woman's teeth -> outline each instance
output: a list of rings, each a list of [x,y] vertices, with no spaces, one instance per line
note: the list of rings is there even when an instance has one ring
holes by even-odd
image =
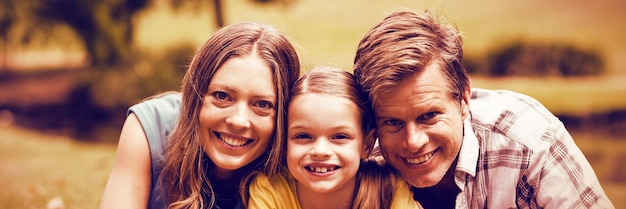
[[[242,146],[246,144],[250,140],[244,139],[239,139],[223,136],[221,136],[220,139],[221,140],[227,144],[233,146]]]

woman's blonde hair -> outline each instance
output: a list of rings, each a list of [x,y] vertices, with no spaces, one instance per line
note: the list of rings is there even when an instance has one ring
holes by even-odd
[[[300,74],[300,65],[295,49],[287,39],[277,30],[270,26],[258,23],[243,22],[224,27],[214,33],[199,49],[195,54],[182,81],[182,100],[180,113],[177,124],[168,142],[164,167],[161,173],[162,177],[161,183],[166,193],[167,202],[171,203],[169,208],[210,208],[214,206],[216,201],[213,184],[209,179],[209,173],[216,167],[205,154],[200,144],[200,134],[199,115],[202,104],[202,97],[206,94],[210,82],[217,70],[230,58],[244,56],[256,51],[272,71],[275,85],[277,98],[275,128],[274,136],[266,153],[253,162],[240,169],[249,172],[256,170],[261,170],[269,176],[276,174],[281,166],[280,159],[282,152],[281,146],[286,136],[286,110],[289,90]]]

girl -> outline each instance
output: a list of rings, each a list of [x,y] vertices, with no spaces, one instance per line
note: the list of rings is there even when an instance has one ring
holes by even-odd
[[[279,167],[278,156],[282,155],[280,147],[284,137],[286,104],[289,89],[299,75],[300,67],[296,52],[288,40],[273,27],[255,23],[240,23],[225,27],[214,33],[195,54],[182,82],[181,94],[169,94],[145,101],[130,108],[128,117],[121,131],[116,160],[102,199],[101,208],[242,208],[239,192],[241,178],[253,171],[261,170],[268,176],[275,174]]]
[[[375,139],[374,133],[373,114],[365,94],[359,87],[350,73],[337,68],[323,67],[310,71],[297,81],[290,93],[291,99],[288,110],[288,138],[284,145],[287,151],[286,158],[287,170],[272,178],[259,173],[250,183],[249,197],[249,208],[376,208],[418,208],[418,204],[413,200],[406,183],[394,175],[390,169],[373,159],[367,159],[374,145]]]

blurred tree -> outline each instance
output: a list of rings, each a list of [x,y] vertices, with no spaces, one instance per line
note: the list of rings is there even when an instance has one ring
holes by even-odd
[[[125,60],[130,56],[133,32],[133,15],[147,7],[154,0],[31,0],[27,1],[15,0],[1,0],[0,5],[0,37],[6,44],[11,28],[27,14],[28,19],[23,33],[22,42],[28,42],[36,34],[30,31],[47,32],[59,25],[66,25],[73,29],[80,38],[93,66],[109,66]],[[223,0],[169,0],[168,2],[176,9],[180,8],[185,5],[198,9],[205,8],[204,3],[210,2],[215,12],[216,28],[224,27],[225,23]],[[259,3],[267,3],[276,2],[286,4],[295,0],[250,0]]]
[[[0,72],[1,74],[6,67],[7,60],[7,48],[9,28],[11,28],[15,20],[15,12],[14,14],[15,9],[14,5],[12,1],[0,1],[0,38],[2,42],[2,47],[3,47],[1,52],[4,57],[1,59],[5,61],[1,62],[3,66],[0,66]]]
[[[31,1],[34,5],[34,10],[33,14],[41,23],[33,25],[36,27],[40,26],[47,27],[53,26],[56,24],[66,24],[75,30],[80,37],[90,57],[92,64],[96,66],[109,65],[116,63],[127,56],[130,50],[133,32],[132,18],[133,14],[148,6],[149,0],[90,0],[86,1],[82,0],[40,0],[38,1]]]
[[[215,16],[215,24],[216,28],[220,28],[224,26],[226,21],[224,15],[225,12],[224,9],[222,0],[213,0],[211,1]],[[206,0],[171,0],[172,6],[176,9],[180,8],[186,4],[192,4],[193,8],[203,8],[202,3],[206,2]],[[270,3],[274,2],[279,3],[286,5],[294,1],[295,0],[249,0],[257,3]]]
[[[601,53],[591,50],[583,49],[570,44],[558,43],[540,43],[515,42],[494,50],[488,55],[487,62],[491,64],[487,72],[493,76],[575,76],[598,75],[604,73],[604,61]],[[478,69],[473,73],[481,73]]]

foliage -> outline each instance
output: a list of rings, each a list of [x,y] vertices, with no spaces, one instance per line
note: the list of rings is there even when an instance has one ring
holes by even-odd
[[[40,0],[26,1],[10,0],[2,2],[3,14],[0,23],[0,29],[2,29],[2,35],[5,40],[11,29],[15,28],[24,27],[27,32],[23,33],[22,42],[28,42],[37,32],[50,33],[60,26],[68,26],[74,30],[83,44],[93,65],[98,66],[104,66],[116,63],[126,58],[130,50],[133,32],[132,15],[148,6],[149,0],[102,0],[98,1],[68,0]]]
[[[94,103],[106,108],[126,108],[149,96],[167,91],[178,91],[180,87],[180,82],[191,59],[195,50],[195,46],[187,45],[183,45],[171,49],[161,55],[143,56],[136,55],[136,60],[123,65],[113,66],[122,69],[105,71],[93,70],[90,73],[91,93]]]
[[[476,59],[469,59],[466,63],[470,72],[477,74],[496,76],[526,76],[531,77],[554,76],[575,76],[598,75],[604,73],[604,59],[600,53],[590,50],[586,50],[569,44],[557,43],[547,43],[543,44],[539,43],[518,42],[514,42],[500,48],[496,48],[489,53],[483,65]]]
[[[67,26],[75,31],[88,55],[92,65],[98,67],[105,67],[122,63],[131,58],[132,52],[133,28],[133,16],[140,11],[148,7],[151,1],[147,0],[31,0],[27,1],[13,0],[2,0],[0,4],[0,38],[6,43],[12,29],[20,28],[22,37],[18,37],[22,44],[30,42],[34,36],[42,32],[49,33],[55,30],[60,26]],[[205,7],[206,1],[198,0],[168,0],[169,4],[176,9],[186,6],[197,9]],[[212,0],[212,4],[217,28],[224,26],[225,22],[222,0]],[[293,0],[253,0],[260,3],[275,2],[285,3]]]

